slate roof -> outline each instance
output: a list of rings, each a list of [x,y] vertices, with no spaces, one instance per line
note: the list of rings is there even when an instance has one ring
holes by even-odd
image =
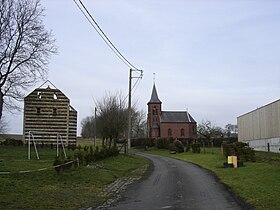
[[[155,85],[154,83],[153,88],[150,101],[149,100],[148,104],[151,103],[163,103],[159,100]]]
[[[194,123],[196,122],[190,114],[186,111],[162,111],[161,114],[161,123],[187,123]]]

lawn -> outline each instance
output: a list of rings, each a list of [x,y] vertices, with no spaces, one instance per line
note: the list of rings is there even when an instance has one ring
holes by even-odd
[[[245,201],[253,206],[257,209],[261,210],[266,209],[279,209],[280,203],[279,194],[280,196],[280,154],[271,153],[270,161],[268,162],[267,153],[261,152],[256,152],[257,160],[256,162],[246,162],[244,167],[236,168],[238,169],[227,168],[223,168],[223,164],[226,160],[222,154],[220,148],[212,148],[206,149],[205,153],[195,154],[190,152],[186,153],[170,154],[168,150],[149,149],[147,152],[171,157],[179,159],[197,164],[215,173],[223,183],[230,187],[233,191],[245,199]]]
[[[9,171],[14,173],[0,175],[0,181],[1,185],[0,192],[0,203],[1,209],[74,209],[95,207],[101,204],[108,198],[99,194],[106,186],[118,178],[125,176],[137,176],[140,172],[134,170],[150,163],[147,159],[133,155],[127,155],[121,154],[117,157],[113,157],[94,163],[103,166],[103,169],[98,169],[91,167],[81,166],[77,169],[73,169],[57,174],[52,167],[56,153],[56,149],[44,148],[38,148],[40,160],[36,160],[35,152],[32,150],[32,159],[27,161],[27,147],[22,147],[0,146],[0,172]],[[46,167],[49,169],[42,171],[36,171],[28,173],[16,173],[19,171],[40,169]],[[68,157],[73,154],[73,150],[67,150]]]

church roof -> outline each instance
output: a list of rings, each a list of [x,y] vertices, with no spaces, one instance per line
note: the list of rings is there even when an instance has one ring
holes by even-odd
[[[153,88],[151,98],[149,102],[148,101],[148,105],[150,103],[163,103],[159,100],[155,85],[154,83]]]
[[[161,123],[179,123],[194,123],[196,122],[190,114],[186,111],[162,111],[161,114]]]

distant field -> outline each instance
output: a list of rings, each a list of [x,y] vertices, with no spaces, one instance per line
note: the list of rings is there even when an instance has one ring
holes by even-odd
[[[85,139],[79,136],[77,138],[77,145],[85,146],[89,146],[94,145],[94,143],[93,139],[89,138],[87,138]],[[0,134],[0,141],[3,141],[8,138],[12,139],[21,140],[22,140],[22,135],[20,134]],[[96,141],[97,145],[101,145],[102,141],[101,139],[97,139]]]

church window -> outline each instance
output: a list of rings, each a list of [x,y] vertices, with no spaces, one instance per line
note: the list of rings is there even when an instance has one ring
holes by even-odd
[[[153,118],[153,122],[157,122],[157,117],[155,115]]]
[[[180,131],[181,137],[184,137],[185,136],[185,132],[183,128],[182,127]]]
[[[170,127],[168,130],[168,137],[172,137],[172,129]]]
[[[157,115],[157,110],[155,106],[153,109],[153,115]]]

